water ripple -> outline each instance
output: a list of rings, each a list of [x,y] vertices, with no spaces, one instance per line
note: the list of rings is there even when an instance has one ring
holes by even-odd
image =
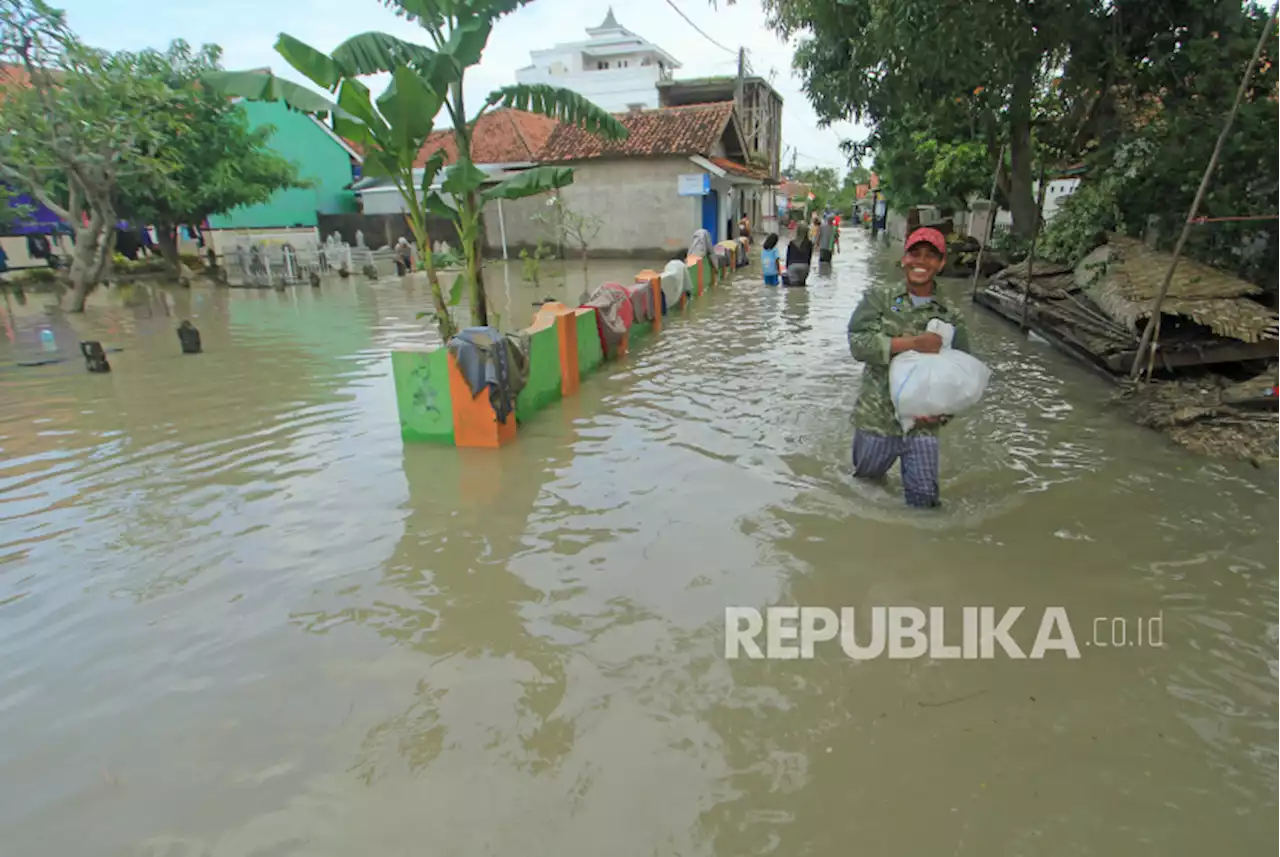
[[[863,376],[846,351],[845,323],[865,288],[896,275],[892,256],[853,232],[833,271],[805,290],[763,289],[747,274],[719,288],[622,361],[593,375],[576,399],[547,408],[500,452],[459,450],[401,442],[387,355],[392,347],[432,345],[436,334],[413,318],[430,300],[421,282],[334,280],[317,289],[136,291],[99,298],[83,317],[5,305],[13,340],[0,340],[0,521],[0,817],[13,853],[365,853],[371,840],[396,853],[432,841],[446,852],[595,854],[606,840],[618,854],[829,854],[848,849],[851,831],[864,849],[954,854],[1126,852],[1255,851],[1275,841],[1278,509],[1274,474],[1189,457],[1114,414],[1095,380],[999,320],[968,310],[966,282],[943,286],[969,313],[974,348],[994,370],[986,401],[942,434],[942,509],[922,514],[904,508],[898,476],[869,487],[849,477],[850,416]],[[1097,617],[1163,621],[1164,645],[1090,650],[1080,662],[849,661],[835,648],[803,662],[724,659],[725,607],[778,605],[1065,605],[1080,637]],[[28,370],[9,366],[38,352],[44,325],[63,349],[90,335],[113,347],[111,375],[91,376],[74,360]],[[506,319],[528,312],[534,290],[496,264],[485,276]],[[180,317],[201,328],[205,354],[181,356],[172,329]],[[597,277],[625,280],[634,264],[591,263]],[[564,294],[582,290],[565,272]]]

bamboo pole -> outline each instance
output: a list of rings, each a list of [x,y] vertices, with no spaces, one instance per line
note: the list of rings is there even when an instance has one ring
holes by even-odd
[[[971,300],[976,299],[977,282],[981,272],[981,264],[984,251],[991,238],[998,209],[995,197],[998,181],[998,176],[1003,164],[1005,147],[1002,143],[992,179],[991,191],[989,195],[991,206],[991,212],[977,256],[971,291]]]
[[[1037,242],[1043,221],[1043,209],[1046,192],[1046,164],[1042,154],[1037,199],[1037,219],[1034,226],[1033,235],[1027,262],[1027,278],[1023,294],[1021,321],[1021,330],[1026,331],[1028,324],[1029,300],[1034,274],[1034,266]]]
[[[1152,343],[1156,332],[1161,309],[1170,287],[1175,270],[1206,192],[1227,137],[1263,49],[1276,25],[1278,7],[1274,7],[1242,78],[1232,107],[1227,116],[1173,252],[1173,256],[1157,295],[1153,301],[1149,317],[1131,368],[1130,379],[1136,381],[1142,374],[1143,356]]]

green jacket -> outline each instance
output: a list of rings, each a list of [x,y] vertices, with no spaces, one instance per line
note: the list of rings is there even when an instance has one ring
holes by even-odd
[[[872,288],[865,295],[851,316],[848,326],[848,343],[852,356],[865,364],[860,391],[854,413],[855,427],[869,433],[886,436],[902,436],[904,432],[896,416],[889,389],[890,340],[895,337],[924,334],[929,320],[938,318],[956,327],[951,347],[966,352],[970,351],[967,331],[962,314],[935,293],[933,301],[918,307],[912,305],[905,282],[896,286]],[[909,434],[914,435],[936,434],[944,421],[916,425]]]

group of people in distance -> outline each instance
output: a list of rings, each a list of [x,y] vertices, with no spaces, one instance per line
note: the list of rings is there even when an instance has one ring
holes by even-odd
[[[840,216],[836,214],[819,215],[815,212],[811,225],[802,223],[795,227],[794,238],[787,244],[785,259],[781,259],[778,247],[779,238],[776,233],[769,233],[762,244],[761,257],[762,274],[765,285],[772,286],[806,287],[815,245],[810,237],[811,229],[817,236],[817,247],[820,263],[830,263],[834,253],[839,252],[839,234]]]

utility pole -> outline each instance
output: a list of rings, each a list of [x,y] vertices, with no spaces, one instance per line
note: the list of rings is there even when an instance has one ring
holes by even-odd
[[[738,60],[737,77],[735,85],[735,102],[741,110],[745,72],[745,49],[740,47],[738,53]]]

